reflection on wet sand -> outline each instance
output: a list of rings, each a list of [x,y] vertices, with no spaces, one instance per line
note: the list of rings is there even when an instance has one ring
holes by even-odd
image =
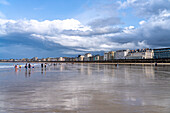
[[[46,76],[46,69],[47,71],[46,67],[44,70],[42,67],[41,72],[41,74]]]
[[[7,76],[0,76],[0,112],[14,112],[18,113],[23,112],[67,112],[72,113],[76,112],[91,113],[158,113],[169,113],[170,107],[169,108],[170,102],[170,68],[160,66],[156,67],[152,66],[126,65],[119,65],[89,64],[59,64],[55,65],[51,65],[46,68],[25,69],[21,69],[21,71],[10,72],[5,74]],[[10,76],[16,73],[21,76]],[[25,74],[25,77],[22,76]]]

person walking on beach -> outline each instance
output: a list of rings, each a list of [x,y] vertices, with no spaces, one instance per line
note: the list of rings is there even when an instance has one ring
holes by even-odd
[[[32,68],[34,68],[34,64],[33,63]]]
[[[31,64],[30,65],[29,63],[28,68],[31,68]]]
[[[16,64],[15,67],[16,70],[18,68]]]
[[[41,65],[41,68],[43,68],[43,62]]]
[[[19,68],[23,67],[21,66],[23,65],[19,65]]]
[[[47,65],[45,62],[45,67],[46,69]]]
[[[27,69],[27,64],[26,62],[25,68]]]

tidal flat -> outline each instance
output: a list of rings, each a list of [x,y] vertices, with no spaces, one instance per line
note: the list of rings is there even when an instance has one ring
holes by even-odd
[[[0,113],[65,113],[170,113],[170,66],[156,66],[124,65],[120,65],[116,66],[111,64],[110,65],[106,64],[57,64],[59,65],[46,66],[48,67],[43,69],[39,66],[35,67],[35,69],[27,69],[23,68],[19,69],[9,68],[0,68]]]

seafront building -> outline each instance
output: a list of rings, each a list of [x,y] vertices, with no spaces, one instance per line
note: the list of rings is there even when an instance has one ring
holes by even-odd
[[[90,57],[92,57],[92,54],[90,53],[86,53],[84,56],[84,61],[90,61]]]
[[[60,57],[59,56],[58,61],[64,61],[66,60],[62,57]]]
[[[170,48],[162,48],[158,49],[154,49],[154,59],[159,59],[170,58]]]
[[[93,61],[103,61],[103,59],[104,57],[99,55],[95,55],[94,57],[93,55]]]
[[[46,60],[47,59],[43,58],[40,60],[45,62]]]
[[[114,59],[115,53],[114,51],[108,51],[110,52],[105,52],[104,55],[103,60],[106,61],[110,61]]]
[[[113,51],[109,51],[108,54],[108,60],[113,60],[114,58],[115,52]]]
[[[83,55],[79,55],[77,59],[77,61],[84,61],[84,56]]]
[[[146,49],[142,49],[128,50],[130,49],[124,50],[119,50],[115,52],[115,51],[104,52],[104,54],[103,56],[99,55],[92,55],[91,53],[87,53],[84,55],[80,55],[77,57],[71,57],[73,58],[67,57],[51,58],[50,57],[46,58],[44,58],[38,59],[38,57],[34,57],[31,59],[26,58],[20,59],[13,59],[5,60],[7,59],[0,60],[0,61],[18,62],[24,62],[35,61],[39,62],[44,61],[42,62],[51,61],[111,61],[119,59],[170,59],[170,48],[151,49],[147,48]]]
[[[146,48],[148,49],[144,49],[130,50],[129,52],[125,58],[126,59],[152,59],[154,55],[153,50],[151,49]]]
[[[38,57],[34,57],[30,60],[34,61],[38,61]]]
[[[126,59],[126,57],[128,54],[130,50],[128,49],[126,50],[119,50],[115,52],[114,59]]]
[[[46,58],[46,61],[51,61],[52,59],[53,58],[48,58],[50,57]]]
[[[103,60],[105,61],[108,61],[109,57],[109,53],[107,51],[106,53],[105,51],[103,59],[104,58]]]

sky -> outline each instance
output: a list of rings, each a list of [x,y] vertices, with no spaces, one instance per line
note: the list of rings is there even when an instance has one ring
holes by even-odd
[[[73,57],[84,54],[89,52],[93,54],[102,54],[106,51],[113,51],[125,49],[155,48],[170,47],[170,0],[0,0],[0,59],[21,58],[31,58],[35,56],[40,58],[53,57]]]

